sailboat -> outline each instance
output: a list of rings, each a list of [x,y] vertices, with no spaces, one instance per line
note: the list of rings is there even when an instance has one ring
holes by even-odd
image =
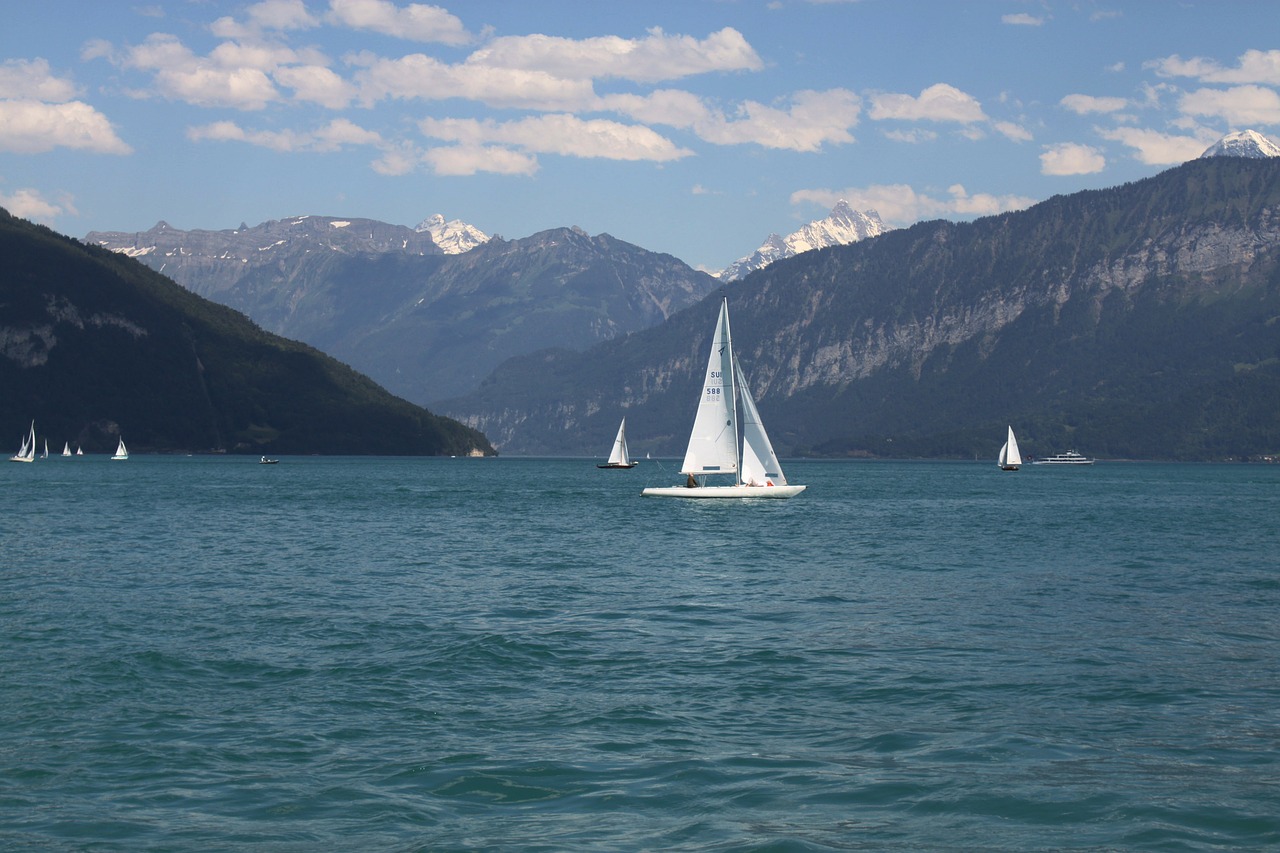
[[[35,441],[34,420],[32,422],[29,433],[29,435],[24,437],[20,450],[14,456],[10,457],[10,461],[21,462],[34,462],[35,458]]]
[[[127,460],[129,457],[127,449],[122,437],[120,437],[117,449],[114,455],[110,458],[113,460]]]
[[[998,458],[998,465],[1002,471],[1017,471],[1022,462],[1016,439],[1011,426],[1009,426],[1006,443],[1001,447]]]
[[[64,457],[68,457],[72,455],[72,454],[69,448],[69,442],[64,442],[64,448],[61,454]]]
[[[621,422],[607,463],[597,465],[598,468],[617,469],[628,469],[634,467],[639,463],[629,460],[625,431],[625,416]]]
[[[43,453],[41,458],[47,459],[49,455],[48,443],[46,438],[44,441],[44,448]]]
[[[688,478],[685,486],[644,488],[641,495],[696,498],[789,498],[802,492],[807,486],[788,484],[747,387],[743,372],[733,351],[726,298],[722,304],[712,344],[703,388],[681,471]],[[708,475],[732,475],[733,483],[726,485],[707,485]],[[738,432],[738,399],[742,406],[742,434],[740,443]]]

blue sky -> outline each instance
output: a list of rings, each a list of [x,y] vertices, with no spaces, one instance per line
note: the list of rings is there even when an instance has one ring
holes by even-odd
[[[143,230],[162,220],[182,229],[224,229],[302,214],[365,217],[412,226],[436,212],[510,239],[572,224],[715,270],[754,250],[771,231],[783,234],[822,216],[841,198],[897,227],[932,218],[963,219],[1025,207],[1048,197],[1143,178],[1195,157],[1229,130],[1280,131],[1280,32],[1270,3],[966,0],[654,0],[642,2],[474,0],[436,5],[395,0],[314,0],[107,2],[10,0],[0,27],[0,207],[77,237],[91,230]]]

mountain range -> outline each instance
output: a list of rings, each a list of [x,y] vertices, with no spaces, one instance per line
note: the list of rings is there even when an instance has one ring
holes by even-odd
[[[761,269],[777,261],[816,249],[848,244],[879,235],[888,230],[874,210],[864,212],[852,210],[847,201],[840,200],[826,218],[811,222],[784,238],[772,233],[755,252],[734,262],[716,277],[725,282],[735,281],[756,270]]]
[[[418,230],[369,220],[306,216],[224,231],[180,231],[162,222],[146,232],[92,232],[86,243],[132,256],[194,292],[239,310],[269,331],[310,344],[363,372],[397,395],[420,404],[469,392],[504,359],[554,345],[580,349],[657,324],[716,289],[718,281],[669,255],[653,253],[605,234],[591,236],[579,228],[557,228],[514,241],[493,237],[459,254],[443,254],[430,229]]]
[[[1201,158],[1207,158],[1223,156],[1261,159],[1280,157],[1280,145],[1262,134],[1252,130],[1244,130],[1227,134],[1201,154]]]
[[[735,343],[774,441],[783,454],[994,457],[1008,423],[1016,428],[1025,454],[1045,455],[1074,446],[1098,456],[1185,459],[1237,457],[1275,453],[1280,447],[1280,160],[1223,156],[1197,160],[1131,185],[1055,197],[1026,210],[964,223],[925,222],[850,245],[832,247],[781,260],[744,278],[729,291]],[[579,352],[562,349],[531,354],[505,362],[475,393],[439,403],[439,409],[486,432],[505,452],[577,454],[605,449],[620,416],[626,415],[631,450],[677,455],[684,450],[719,294],[650,329]]]
[[[366,377],[313,348],[267,333],[241,314],[196,295],[132,259],[57,234],[0,210],[0,302],[4,307],[0,338],[0,424],[11,431],[15,449],[30,420],[56,446],[68,441],[90,453],[113,450],[122,434],[134,451],[434,455],[493,454],[493,448],[483,434],[391,395]]]
[[[1253,453],[1277,439],[1270,421],[1257,411],[1273,372],[1268,324],[1254,313],[1271,305],[1273,144],[1247,131],[1224,138],[1200,160],[1136,184],[1051,199],[1028,210],[961,224],[934,222],[872,236],[847,224],[865,216],[838,204],[822,228],[800,229],[791,248],[816,244],[839,232],[838,244],[779,259],[733,282],[718,281],[671,258],[576,228],[554,229],[519,240],[492,239],[446,255],[435,237],[467,230],[436,215],[413,230],[365,220],[301,217],[228,232],[178,232],[162,224],[143,234],[90,234],[87,241],[136,256],[192,289],[243,309],[262,326],[309,342],[370,374],[392,390],[485,429],[506,452],[588,454],[611,434],[621,413],[628,413],[633,447],[679,453],[699,366],[709,293],[718,290],[731,296],[735,326],[755,342],[739,345],[781,450],[830,455],[982,455],[988,431],[1017,416],[1024,445],[1094,442],[1089,452],[1187,458]],[[1203,412],[1189,425],[1208,393],[1236,408]],[[1226,413],[1252,413],[1250,435]],[[1169,341],[1198,342],[1193,352],[1170,352]]]
[[[488,241],[491,237],[474,226],[457,219],[446,221],[442,214],[435,214],[417,225],[414,231],[429,233],[437,247],[445,254],[462,254]]]

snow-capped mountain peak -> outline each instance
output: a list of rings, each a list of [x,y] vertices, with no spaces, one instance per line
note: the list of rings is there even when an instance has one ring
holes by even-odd
[[[1220,139],[1201,154],[1200,158],[1223,156],[1243,157],[1258,159],[1273,157],[1280,157],[1280,146],[1276,142],[1262,134],[1252,130],[1245,130],[1230,133]]]
[[[456,219],[447,222],[442,214],[434,214],[415,227],[416,232],[428,232],[444,254],[462,254],[490,240],[488,235],[471,225]]]
[[[855,210],[844,200],[839,200],[826,218],[811,222],[784,238],[772,233],[753,254],[736,261],[719,274],[721,281],[733,281],[776,261],[815,249],[847,244],[878,235],[888,230],[874,210],[864,212]]]

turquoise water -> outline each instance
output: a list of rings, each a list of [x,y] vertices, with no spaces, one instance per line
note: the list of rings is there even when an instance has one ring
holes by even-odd
[[[0,467],[0,504],[7,522],[0,576],[0,848],[99,851],[214,850],[1223,850],[1280,844],[1280,467],[1117,464],[998,473],[993,463],[790,462],[787,475],[810,488],[794,501],[710,502],[639,498],[642,486],[676,484],[675,464],[646,461],[631,471],[598,471],[593,460],[289,458],[272,467],[247,458],[134,458],[122,464],[93,456]]]

